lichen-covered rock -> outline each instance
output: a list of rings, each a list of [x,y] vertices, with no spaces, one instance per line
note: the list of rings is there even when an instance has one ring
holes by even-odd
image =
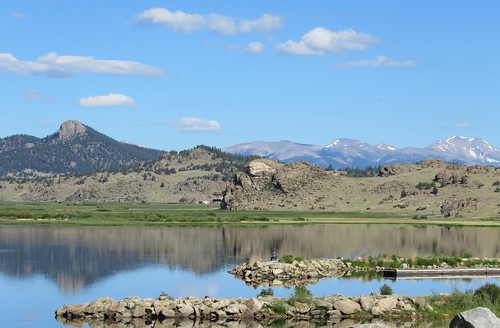
[[[388,296],[388,297],[381,299],[376,303],[376,305],[381,311],[386,312],[390,311],[394,309],[398,303],[398,301],[397,297],[393,296]]]
[[[452,328],[487,328],[500,327],[500,319],[496,317],[492,311],[487,308],[481,307],[473,309],[457,314],[452,320],[449,327]]]
[[[359,301],[361,306],[362,310],[366,312],[370,312],[373,307],[374,306],[376,301],[375,300],[373,297],[366,296],[362,296]]]
[[[360,311],[362,309],[361,308],[360,304],[349,299],[343,299],[345,300],[341,300],[334,302],[333,307],[337,310],[338,310],[343,314],[349,315]]]

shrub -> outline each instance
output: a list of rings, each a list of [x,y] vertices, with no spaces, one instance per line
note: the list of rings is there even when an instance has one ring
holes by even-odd
[[[310,303],[312,300],[312,293],[304,286],[296,286],[295,289],[294,293],[289,299],[289,304],[293,306],[295,302],[306,303]]]
[[[258,295],[258,297],[261,297],[274,296],[274,292],[272,288],[269,288],[265,289],[261,290],[261,291]]]
[[[466,252],[468,251],[464,252],[462,255],[462,258],[472,258],[472,256],[473,256],[471,252]]]
[[[385,284],[380,287],[380,291],[381,295],[392,295],[393,293],[393,289],[389,286],[386,284]]]
[[[499,301],[500,295],[500,287],[497,285],[493,283],[486,283],[486,284],[475,290],[474,295],[477,296],[481,296],[486,298],[490,300],[492,304],[493,303],[496,303],[498,299]]]
[[[284,263],[292,264],[290,263],[292,263],[294,258],[292,257],[294,256],[287,254],[289,255],[286,255],[282,256],[279,260],[279,262]]]
[[[286,306],[283,300],[281,299],[279,299],[272,303],[270,307],[275,313],[280,314],[285,314],[286,310]]]
[[[426,190],[431,189],[434,185],[434,183],[426,182],[419,182],[415,187],[420,190]]]

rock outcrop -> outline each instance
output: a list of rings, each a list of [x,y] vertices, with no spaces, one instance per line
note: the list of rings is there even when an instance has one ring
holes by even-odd
[[[61,141],[65,141],[73,138],[77,136],[82,136],[86,134],[87,130],[87,129],[83,124],[76,120],[69,120],[64,122],[63,122],[60,128],[56,134],[57,134],[57,138],[54,140]]]
[[[313,204],[319,202],[324,196],[324,191],[327,185],[331,186],[338,177],[332,172],[326,172],[323,167],[312,166],[306,162],[300,162],[285,164],[281,164],[268,159],[258,159],[251,162],[242,172],[238,172],[227,186],[223,193],[222,208],[231,210],[250,209],[266,209],[270,207],[276,206],[280,208],[292,208],[297,207],[299,203]],[[261,204],[263,200],[269,200],[265,205],[256,206],[257,203]]]
[[[482,307],[478,307],[458,314],[454,317],[450,324],[449,328],[489,328],[500,327],[500,319],[496,317],[492,311],[487,308]]]
[[[468,213],[472,213],[476,211],[480,200],[476,197],[468,197],[464,199],[458,199],[455,197],[451,197],[446,199],[441,203],[440,208],[441,214],[443,217],[447,217],[456,216],[460,214]]]

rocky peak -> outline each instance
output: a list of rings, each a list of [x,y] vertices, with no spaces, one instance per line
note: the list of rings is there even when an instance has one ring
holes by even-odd
[[[70,120],[63,122],[56,134],[56,136],[58,141],[64,141],[69,140],[77,136],[82,136],[86,134],[87,130],[87,129],[83,124],[76,120]]]

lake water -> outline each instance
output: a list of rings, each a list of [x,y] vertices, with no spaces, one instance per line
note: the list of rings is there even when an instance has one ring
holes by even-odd
[[[387,254],[411,257],[437,255],[459,256],[465,252],[481,257],[500,257],[500,228],[393,225],[343,225],[272,226],[262,227],[102,227],[0,226],[0,299],[1,327],[65,327],[54,320],[54,310],[61,305],[89,302],[99,297],[109,296],[115,299],[121,299],[129,296],[156,297],[163,292],[175,297],[189,296],[234,297],[254,297],[261,291],[248,286],[226,272],[247,259],[267,259],[275,249],[279,255],[291,254],[305,258],[320,257],[329,258]],[[318,296],[340,293],[345,295],[356,296],[376,291],[386,282],[397,293],[408,295],[421,295],[452,291],[454,287],[461,290],[475,289],[487,282],[500,283],[500,278],[401,280],[396,281],[352,279],[325,279],[307,288]],[[282,297],[292,294],[293,290],[274,287],[275,296]]]

